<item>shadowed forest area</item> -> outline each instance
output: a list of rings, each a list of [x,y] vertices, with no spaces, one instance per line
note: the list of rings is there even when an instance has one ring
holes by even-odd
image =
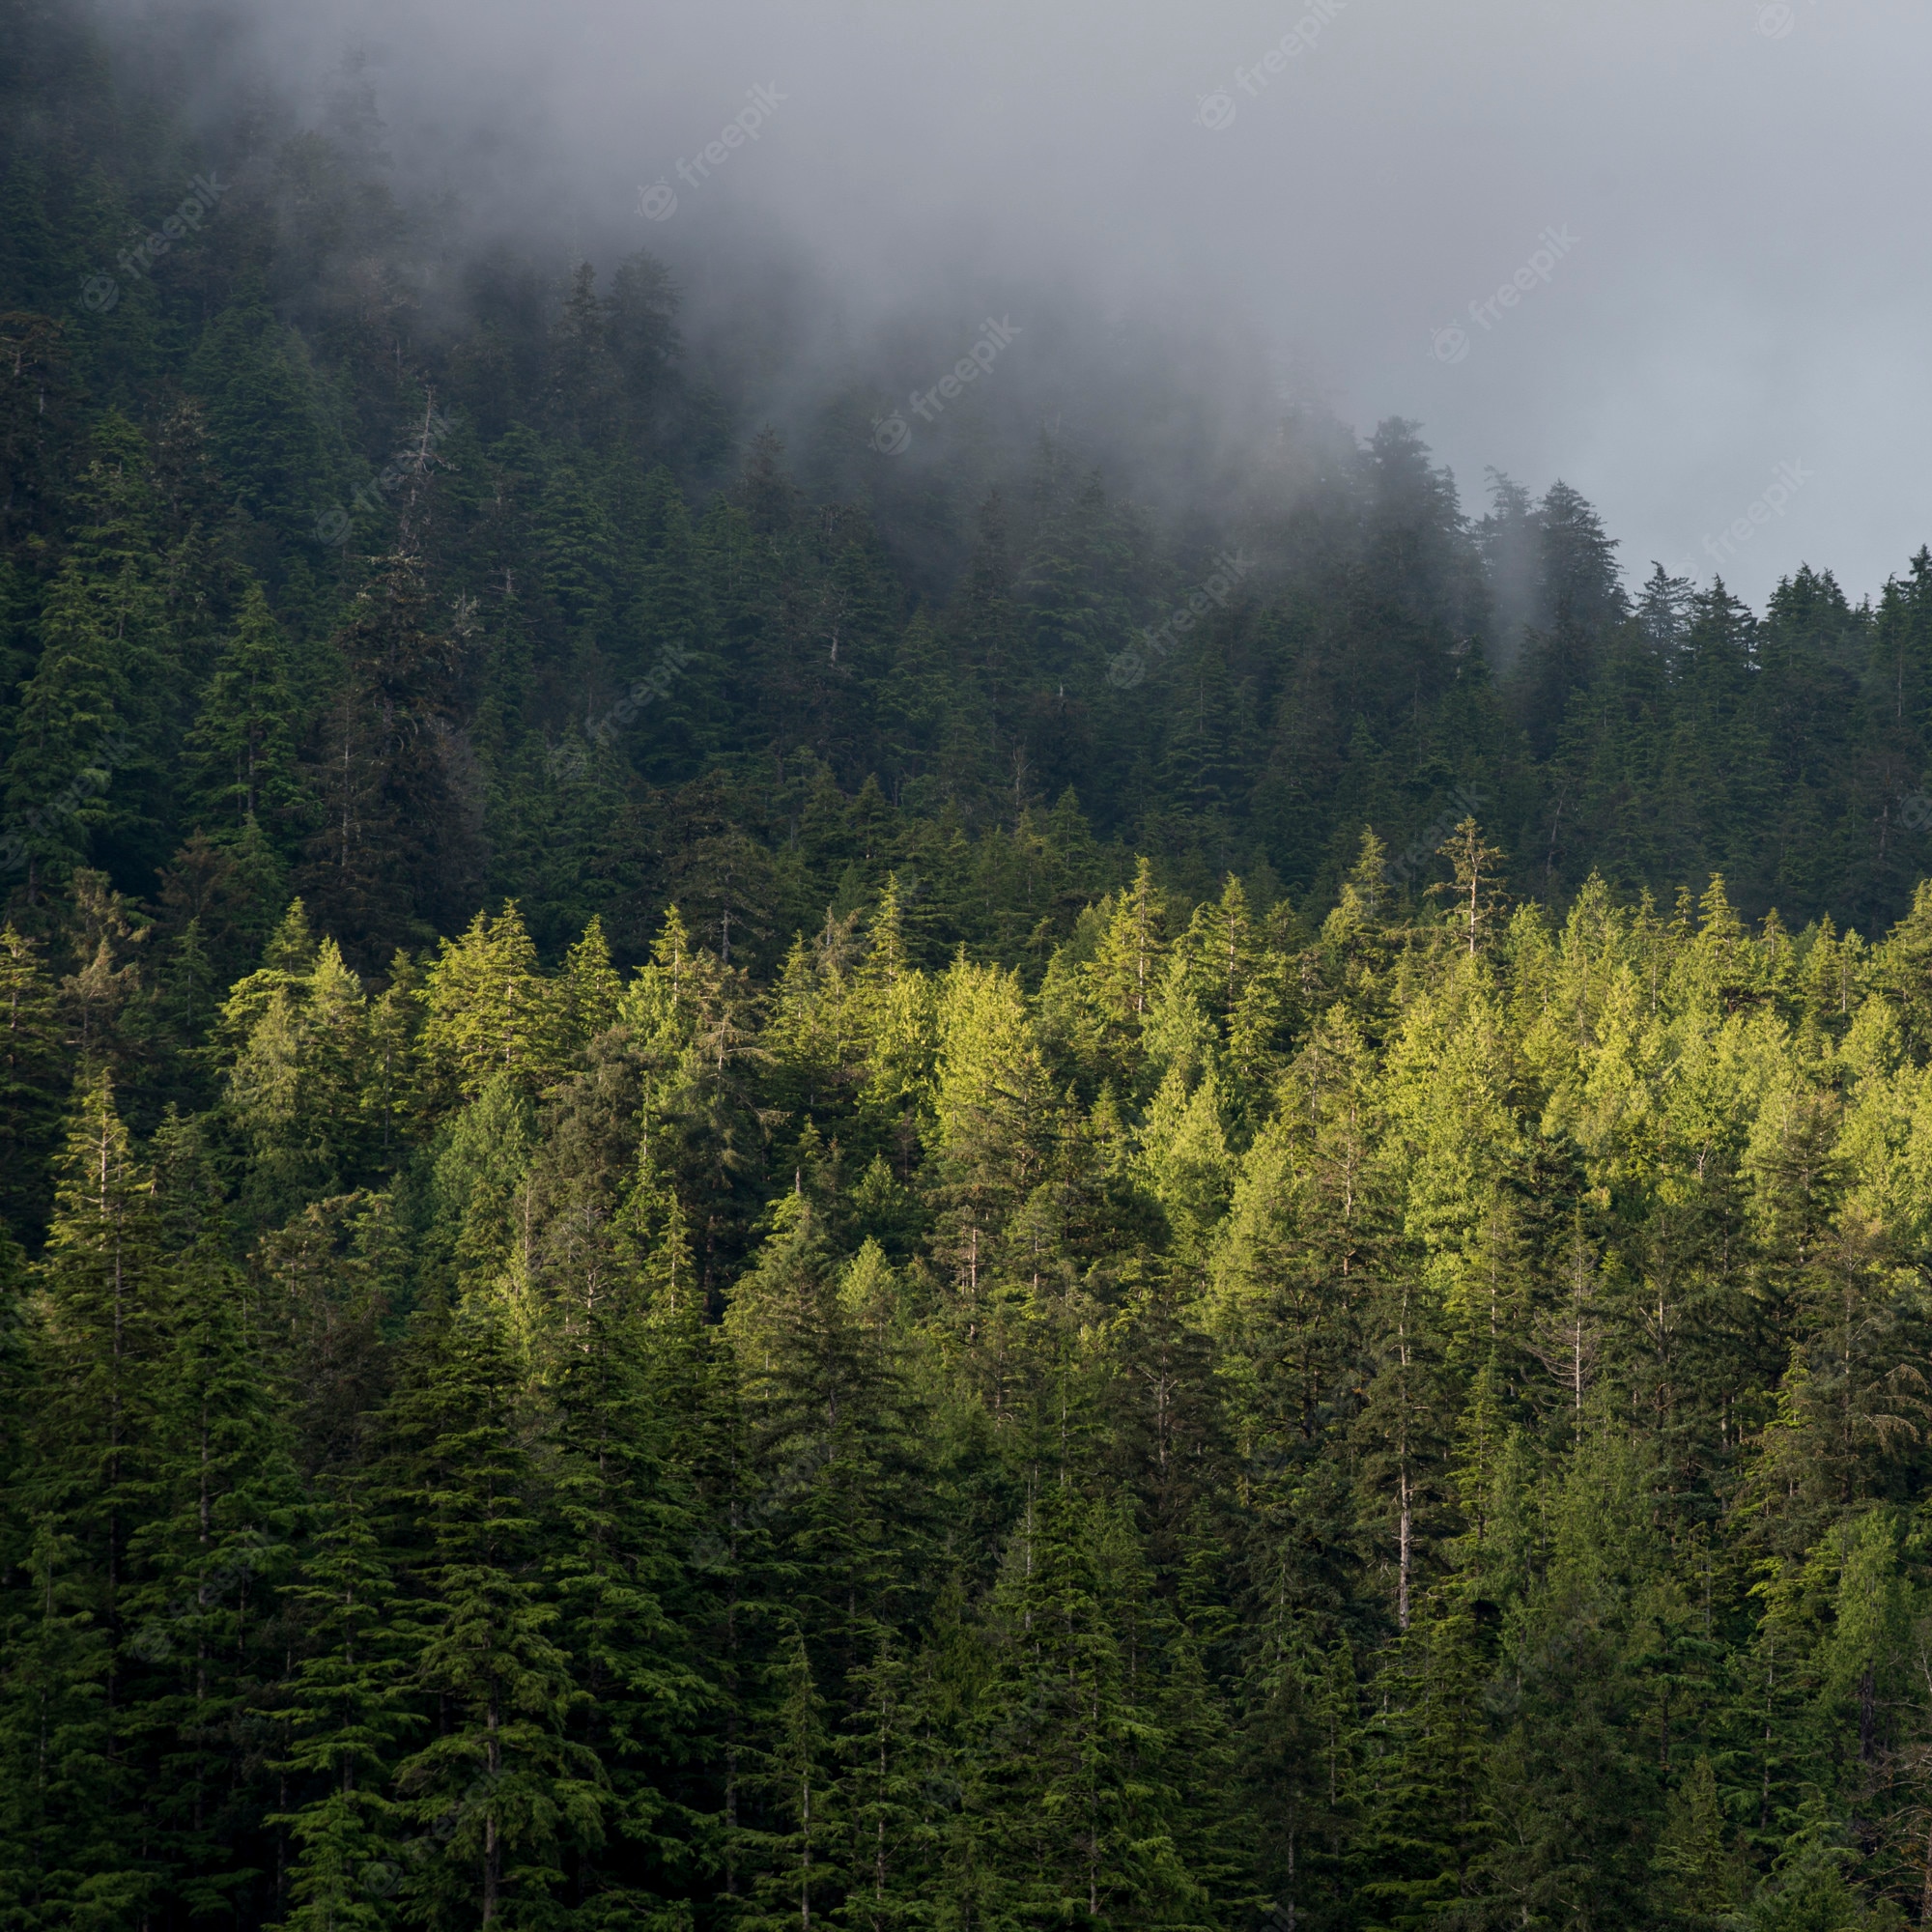
[[[673,277],[646,253],[604,269],[477,248],[384,183],[373,100],[353,71],[320,126],[253,99],[192,132],[66,9],[3,0],[0,48],[0,1932],[644,1926],[700,1932],[1593,1926],[1807,1932],[1932,1922],[1932,554],[1861,604],[1806,567],[1752,612],[1721,585],[1627,568],[1588,501],[1495,476],[1477,515],[1406,420],[1370,436],[1279,411],[1192,512],[1050,427],[900,461],[843,392],[781,438],[682,326]]]

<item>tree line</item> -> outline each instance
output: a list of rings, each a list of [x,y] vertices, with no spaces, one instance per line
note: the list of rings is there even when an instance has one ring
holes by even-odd
[[[1741,923],[1719,882],[1666,913],[1590,884],[1562,918],[1510,899],[1474,820],[1453,834],[1441,910],[1396,918],[1374,835],[1319,927],[1236,882],[1188,911],[1143,862],[1055,948],[1037,987],[997,961],[915,965],[897,879],[754,978],[668,915],[642,967],[619,972],[597,923],[549,970],[513,903],[368,984],[296,903],[195,1047],[211,1098],[128,1127],[156,1006],[125,922],[65,980],[16,926],[6,929],[10,1132],[44,1133],[52,1207],[36,1254],[10,1245],[0,1564],[0,1915],[24,1924],[903,1924],[1878,1926],[1924,1918],[1932,1861],[1924,1255],[1932,1221],[1932,888],[1888,940]]]

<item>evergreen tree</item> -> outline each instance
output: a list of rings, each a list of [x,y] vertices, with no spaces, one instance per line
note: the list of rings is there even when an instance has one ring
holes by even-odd
[[[5,1028],[0,1046],[0,1211],[15,1239],[28,1236],[42,1225],[51,1202],[46,1185],[47,1163],[58,1132],[62,1062],[54,985],[34,941],[10,923],[0,929],[0,1018]]]
[[[422,1525],[407,1639],[410,1671],[441,1713],[437,1731],[395,1765],[394,1787],[403,1817],[416,1827],[418,1853],[406,1868],[399,1894],[411,1915],[439,1925],[540,1911],[564,1883],[566,1859],[593,1848],[603,1837],[608,1780],[595,1751],[569,1736],[569,1719],[579,1695],[542,1585],[543,1521],[522,1426],[523,1401],[508,1309],[485,1284],[419,1320],[415,1371],[398,1393],[392,1414],[390,1506]]]
[[[10,1594],[6,1788],[16,1829],[8,1833],[6,1885],[14,1909],[38,1916],[84,1895],[118,1913],[152,1908],[167,1872],[133,1746],[145,1723],[138,1690],[143,1656],[133,1613],[139,1588],[135,1546],[155,1510],[156,1433],[166,1293],[151,1180],[116,1110],[110,1079],[102,1073],[78,1094],[56,1171],[55,1212],[32,1292],[24,1371],[31,1401],[8,1514],[24,1537],[19,1560],[30,1588]]]
[[[253,821],[277,827],[285,836],[301,800],[294,765],[299,731],[290,653],[260,584],[250,583],[234,633],[202,697],[200,711],[185,743],[186,761],[196,780],[197,800],[217,837],[239,841]]]

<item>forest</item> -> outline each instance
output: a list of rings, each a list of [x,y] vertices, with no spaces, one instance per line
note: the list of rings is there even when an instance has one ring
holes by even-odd
[[[1861,602],[1807,565],[1753,611],[1722,584],[1633,568],[1580,494],[1494,475],[1476,514],[1408,420],[1369,435],[1279,409],[1187,509],[1074,421],[881,441],[890,398],[836,386],[773,428],[742,345],[688,330],[666,265],[479,245],[384,173],[375,95],[353,66],[320,120],[262,93],[196,120],[70,5],[0,0],[0,1932],[387,1932],[390,1927],[976,1932],[1106,1926],[1267,1932],[1544,1927],[1852,1932],[1932,1920],[1932,552]]]

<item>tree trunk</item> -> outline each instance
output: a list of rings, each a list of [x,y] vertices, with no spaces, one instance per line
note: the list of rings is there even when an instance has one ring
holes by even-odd
[[[500,1752],[497,1735],[498,1716],[496,1688],[493,1683],[487,1717],[488,1731],[487,1765],[492,1787],[486,1810],[482,1911],[481,1923],[486,1927],[493,1923],[497,1914],[500,1874],[500,1842],[495,1811],[496,1793],[494,1788],[500,1767]]]

